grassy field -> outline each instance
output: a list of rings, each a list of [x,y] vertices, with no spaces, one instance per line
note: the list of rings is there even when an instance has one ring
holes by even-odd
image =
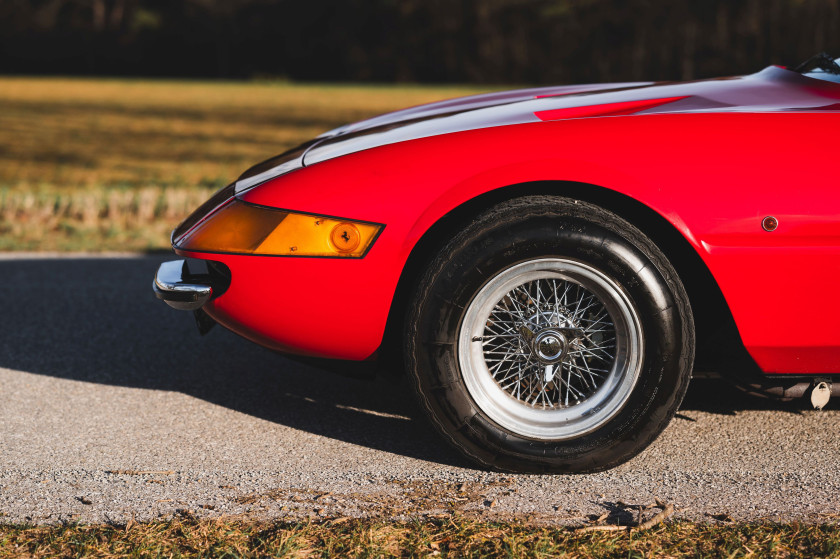
[[[407,106],[479,92],[468,88],[329,85],[307,85],[276,82],[230,82],[144,81],[42,78],[0,78],[0,250],[144,250],[168,247],[168,232],[212,191],[230,182],[249,166],[340,125]]]
[[[170,521],[117,526],[0,527],[0,557],[114,557],[118,556],[153,557],[464,557],[559,557],[592,558],[693,557],[750,558],[775,557],[793,558],[840,557],[840,527],[763,524],[764,525],[718,525],[681,522],[664,525],[643,533],[584,533],[554,528],[535,528],[517,524],[501,524],[458,519],[397,523],[369,520],[336,520],[319,523],[263,524],[229,520],[196,520],[188,518]]]

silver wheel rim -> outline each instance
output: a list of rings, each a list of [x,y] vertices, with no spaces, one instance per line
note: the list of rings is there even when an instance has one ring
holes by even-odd
[[[571,439],[596,430],[616,415],[625,405],[637,382],[643,361],[643,331],[634,306],[622,288],[602,272],[584,263],[569,259],[545,258],[520,263],[502,271],[487,282],[468,305],[460,326],[458,352],[461,373],[471,397],[486,415],[505,429],[524,437],[549,440]]]

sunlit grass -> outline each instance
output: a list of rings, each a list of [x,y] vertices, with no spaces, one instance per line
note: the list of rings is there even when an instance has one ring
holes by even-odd
[[[47,184],[53,186],[222,186],[249,166],[340,125],[407,106],[477,92],[462,88],[390,87],[303,85],[283,83],[235,83],[1,78],[0,91],[0,186],[13,186]]]
[[[108,250],[143,249],[167,246],[168,234],[159,235],[182,219],[192,206],[178,206],[178,211],[130,216],[133,207],[146,207],[128,200],[127,190],[155,187],[157,199],[184,197],[197,202],[200,195],[231,182],[249,166],[340,125],[404,107],[479,92],[469,88],[295,84],[279,82],[215,82],[37,78],[0,78],[0,250],[26,249],[31,250],[64,249]],[[117,204],[121,218],[115,222],[103,207]],[[70,205],[88,204],[88,211],[74,210],[67,215],[67,196],[71,197]],[[46,209],[55,207],[54,216]]]
[[[840,556],[840,527],[833,525],[814,526],[767,524],[700,524],[685,522],[666,524],[642,533],[582,533],[563,528],[534,527],[518,523],[495,523],[456,518],[435,521],[391,522],[379,520],[350,520],[292,523],[260,523],[235,520],[198,520],[189,517],[174,520],[116,526],[100,525],[68,525],[49,527],[0,526],[0,557],[113,557],[118,556],[211,557],[544,557],[608,558],[629,557],[768,557],[803,558]]]
[[[122,251],[146,251],[167,248],[171,230],[212,193],[213,189],[204,187],[189,188],[148,186],[135,188],[60,188],[39,186],[34,188],[0,188],[0,251],[20,250],[87,251],[115,250]]]

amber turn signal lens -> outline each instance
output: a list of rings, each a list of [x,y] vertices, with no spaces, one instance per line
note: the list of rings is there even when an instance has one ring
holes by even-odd
[[[286,211],[248,204],[236,199],[220,208],[177,242],[178,248],[200,252],[233,253],[263,255],[340,257],[360,258],[365,254],[381,230],[382,225]]]

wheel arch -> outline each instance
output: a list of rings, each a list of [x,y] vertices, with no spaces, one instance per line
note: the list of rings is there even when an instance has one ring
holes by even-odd
[[[629,196],[613,190],[592,184],[566,181],[536,181],[515,184],[491,190],[473,198],[452,209],[427,229],[411,251],[401,274],[391,305],[378,357],[387,370],[402,370],[402,346],[401,339],[408,302],[422,272],[436,253],[467,222],[493,206],[508,200],[529,195],[558,195],[594,204],[615,213],[638,228],[659,247],[677,271],[686,289],[694,315],[697,344],[695,371],[708,371],[716,369],[727,361],[737,360],[742,363],[746,353],[729,307],[717,282],[697,252],[676,226],[650,207]]]

